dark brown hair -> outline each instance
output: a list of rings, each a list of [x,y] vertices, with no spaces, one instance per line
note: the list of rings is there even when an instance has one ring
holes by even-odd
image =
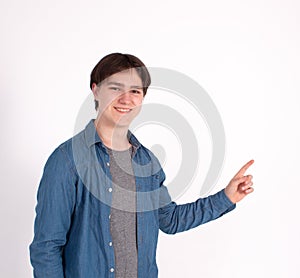
[[[116,53],[112,53],[102,58],[97,64],[91,72],[90,86],[91,90],[93,83],[98,84],[97,85],[110,76],[114,74],[128,69],[135,68],[138,74],[142,81],[143,87],[143,92],[145,97],[148,88],[151,82],[151,78],[149,73],[146,67],[142,61],[138,58],[132,55],[128,54]],[[98,101],[95,100],[95,108],[97,111],[98,105]]]

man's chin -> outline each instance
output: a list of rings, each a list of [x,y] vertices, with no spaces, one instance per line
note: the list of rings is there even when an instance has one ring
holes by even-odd
[[[138,115],[123,115],[125,116],[121,117],[116,121],[115,122],[115,126],[118,127],[129,128],[130,125],[136,117]]]
[[[115,122],[115,127],[118,128],[129,128],[130,125],[133,120],[131,119],[120,119],[119,121]]]

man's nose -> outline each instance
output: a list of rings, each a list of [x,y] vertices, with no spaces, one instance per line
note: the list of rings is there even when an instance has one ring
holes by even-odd
[[[120,94],[119,101],[121,103],[130,103],[131,101],[131,96],[130,92],[124,92],[124,94],[123,92],[121,96]]]

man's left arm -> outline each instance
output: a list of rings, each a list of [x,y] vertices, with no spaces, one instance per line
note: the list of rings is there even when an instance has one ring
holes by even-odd
[[[252,176],[250,175],[244,176],[247,169],[255,162],[251,160],[241,168],[229,183],[226,188],[215,194],[205,198],[201,198],[191,203],[181,205],[177,205],[175,202],[171,202],[159,209],[159,228],[166,233],[171,234],[188,230],[218,218],[232,210],[236,207],[236,203],[242,200],[247,195],[253,192],[252,184]],[[163,195],[168,194],[166,188],[162,189]]]

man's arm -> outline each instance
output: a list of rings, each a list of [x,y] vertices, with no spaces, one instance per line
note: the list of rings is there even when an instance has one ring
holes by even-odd
[[[66,236],[71,224],[71,217],[74,208],[76,189],[75,191],[76,177],[75,173],[71,168],[71,166],[66,154],[61,148],[57,148],[49,158],[45,166],[43,176],[40,183],[37,197],[36,216],[34,230],[35,235],[32,243],[30,246],[30,256],[32,265],[34,269],[34,277],[40,277],[44,278],[48,277],[63,278],[64,274],[62,262],[62,252],[67,240]]]
[[[173,201],[159,209],[159,226],[161,230],[167,233],[172,234],[179,232],[185,231],[218,218],[235,208],[237,202],[243,199],[249,193],[253,192],[252,183],[252,175],[244,176],[246,171],[254,161],[252,160],[245,164],[230,182],[226,188],[215,194],[205,198],[201,198],[192,203],[178,205]],[[168,193],[166,188],[161,191],[165,195]],[[164,195],[164,199],[168,199]]]
[[[191,203],[181,205],[177,205],[175,202],[171,202],[171,203],[159,209],[159,225],[161,230],[166,233],[170,234],[174,234],[180,232],[186,231],[190,229],[218,218],[235,208],[235,204],[230,201],[226,195],[223,188],[223,190],[215,194],[205,198],[201,198]]]

